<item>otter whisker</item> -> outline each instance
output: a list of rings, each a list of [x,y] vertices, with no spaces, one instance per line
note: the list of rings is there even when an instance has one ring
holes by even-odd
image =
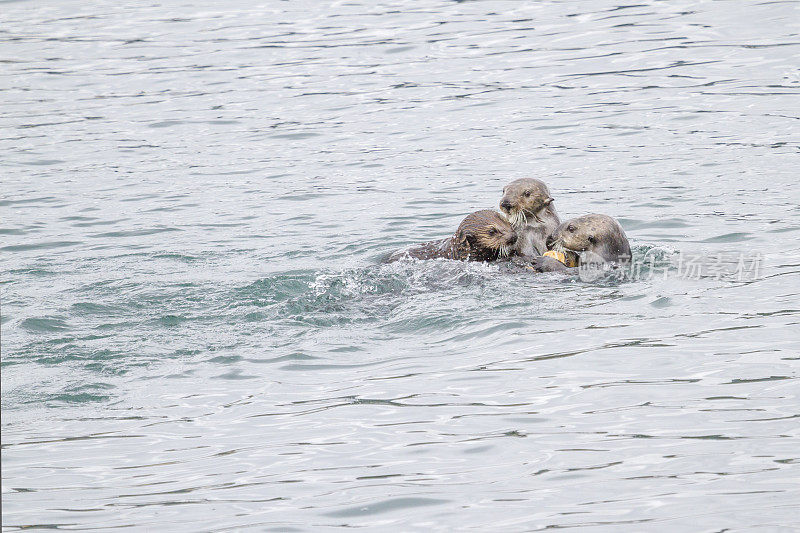
[[[581,251],[571,249],[566,247],[561,241],[557,241],[551,249],[554,251],[562,253],[572,253],[580,256]]]
[[[516,229],[523,227],[527,224],[527,218],[524,212],[520,210],[518,210],[509,215],[508,219],[511,225]]]

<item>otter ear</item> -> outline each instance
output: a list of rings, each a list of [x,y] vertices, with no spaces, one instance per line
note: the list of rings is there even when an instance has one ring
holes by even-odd
[[[593,244],[596,244],[596,237],[595,239],[594,235],[589,235],[587,238],[588,241]]]

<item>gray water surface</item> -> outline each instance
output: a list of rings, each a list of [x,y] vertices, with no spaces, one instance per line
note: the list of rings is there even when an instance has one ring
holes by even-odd
[[[323,531],[332,529],[519,531],[578,528],[588,531],[786,531],[800,528],[800,337],[800,193],[798,187],[800,136],[800,8],[790,1],[550,2],[281,2],[178,3],[44,1],[0,3],[0,265],[2,276],[3,529],[186,531]],[[546,180],[563,218],[599,211],[619,218],[644,269],[631,279],[588,282],[559,275],[505,274],[497,266],[440,261],[379,264],[381,256],[406,244],[448,236],[470,210],[497,207],[504,184],[522,176]],[[698,257],[718,269],[687,275],[675,258]],[[760,263],[743,278],[730,273],[744,255]]]

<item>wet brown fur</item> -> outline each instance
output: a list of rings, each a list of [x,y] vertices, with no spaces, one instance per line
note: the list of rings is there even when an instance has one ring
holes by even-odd
[[[611,217],[599,214],[589,214],[562,222],[548,240],[548,248],[565,254],[568,264],[579,267],[607,264],[625,264],[633,260],[629,242],[620,224]],[[552,257],[542,256],[514,258],[516,265],[542,272],[564,271],[565,272],[578,270],[575,266],[569,267]]]
[[[384,262],[392,262],[403,258],[426,259],[441,258],[468,261],[493,261],[498,260],[502,246],[508,247],[510,251],[517,239],[516,233],[508,221],[500,214],[492,210],[482,210],[469,214],[461,223],[453,236],[442,240],[429,242],[392,253]]]
[[[568,220],[561,224],[548,241],[549,248],[580,256],[580,263],[593,262],[622,263],[631,261],[632,257],[629,242],[620,224],[614,218],[601,214],[590,214]],[[586,251],[590,253],[587,257]]]
[[[560,218],[556,212],[550,192],[546,184],[540,180],[532,178],[522,178],[509,183],[503,190],[503,196],[500,203],[501,210],[507,215],[519,237],[515,246],[516,255],[526,256],[543,254],[546,250],[546,240],[556,229],[560,223]]]

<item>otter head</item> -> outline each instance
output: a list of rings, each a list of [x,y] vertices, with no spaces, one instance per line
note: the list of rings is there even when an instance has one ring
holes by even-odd
[[[632,257],[629,242],[622,228],[616,220],[608,216],[599,214],[590,214],[568,220],[558,226],[556,230],[547,240],[547,248],[566,255],[566,265],[572,267],[590,263],[622,263],[631,261]]]
[[[553,201],[548,188],[545,183],[537,179],[529,178],[514,180],[503,189],[503,196],[500,203],[500,208],[515,228],[523,227],[529,222],[528,218],[534,218],[530,222],[544,223],[543,218]]]
[[[517,235],[510,223],[501,214],[491,210],[481,210],[468,215],[460,224],[453,238],[458,249],[460,258],[481,261],[493,261],[499,258],[508,257],[517,239]]]

